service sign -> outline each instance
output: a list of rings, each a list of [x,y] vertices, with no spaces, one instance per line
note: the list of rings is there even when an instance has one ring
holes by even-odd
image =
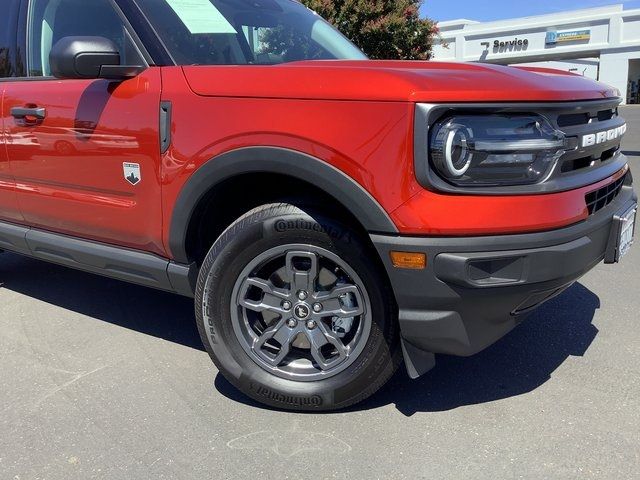
[[[587,29],[583,30],[567,31],[563,32],[551,31],[547,32],[546,39],[546,45],[552,45],[574,42],[579,41],[589,41],[591,38],[591,31]]]

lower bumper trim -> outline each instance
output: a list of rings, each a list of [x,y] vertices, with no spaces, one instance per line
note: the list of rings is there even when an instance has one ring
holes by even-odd
[[[491,345],[520,323],[532,310],[561,293],[604,259],[612,249],[612,238],[616,237],[618,223],[616,217],[628,211],[638,200],[630,186],[625,186],[616,201],[580,224],[554,231],[529,234],[466,238],[415,238],[372,235],[372,240],[386,268],[397,299],[402,338],[415,349],[427,352],[466,356],[473,355]],[[395,269],[390,258],[391,251],[425,253],[429,260],[424,270]],[[421,370],[415,366],[417,359],[412,367],[414,373]]]

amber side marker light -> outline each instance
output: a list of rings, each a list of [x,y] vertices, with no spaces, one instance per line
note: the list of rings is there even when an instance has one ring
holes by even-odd
[[[420,270],[425,269],[427,264],[427,257],[425,253],[402,252],[392,251],[390,254],[393,265],[397,268]]]

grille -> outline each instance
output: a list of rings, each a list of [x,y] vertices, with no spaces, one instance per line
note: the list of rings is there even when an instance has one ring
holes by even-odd
[[[588,123],[590,118],[589,114],[585,113],[577,113],[575,114],[568,114],[562,115],[558,117],[558,123],[559,127],[566,127],[573,126],[584,125]]]
[[[618,180],[598,190],[588,193],[585,198],[590,216],[600,211],[612,203],[621,192],[627,176],[627,174]]]
[[[610,108],[612,109],[601,110],[597,112],[589,113],[578,113],[564,114],[559,116],[557,122],[559,127],[565,127],[585,125],[595,121],[600,122],[604,122],[615,118],[618,116],[618,112],[617,108]]]
[[[620,150],[621,136],[609,141],[601,142],[585,147],[580,146],[581,139],[584,135],[601,133],[618,127],[624,124],[624,120],[619,116],[617,100],[609,100],[601,102],[583,102],[574,104],[573,108],[560,108],[557,112],[548,114],[552,121],[570,138],[577,138],[578,148],[563,155],[560,161],[560,175],[572,175],[598,169],[616,161]]]
[[[598,154],[563,161],[561,168],[561,172],[564,173],[572,172],[592,167],[599,164],[603,164],[614,158],[620,151],[620,146],[616,146],[616,147],[606,150],[599,155]]]

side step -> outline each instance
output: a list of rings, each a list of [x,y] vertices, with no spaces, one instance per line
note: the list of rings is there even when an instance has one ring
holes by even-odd
[[[9,251],[80,270],[136,284],[171,292],[193,298],[198,271],[196,265],[182,265],[152,254],[99,243],[7,223],[0,221],[0,248]]]

